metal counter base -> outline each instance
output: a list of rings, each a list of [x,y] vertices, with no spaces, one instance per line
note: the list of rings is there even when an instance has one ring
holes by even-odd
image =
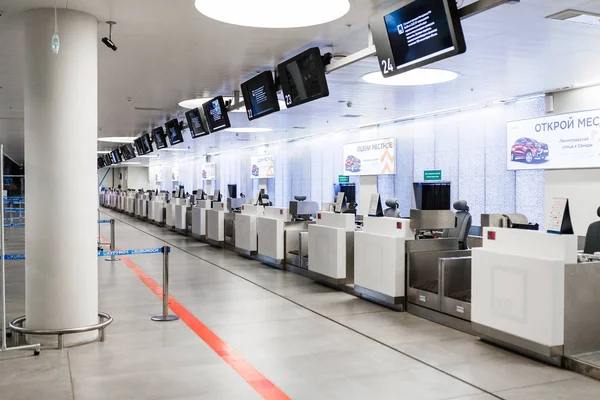
[[[563,366],[564,368],[575,372],[584,375],[588,376],[595,379],[600,380],[600,352],[594,352],[592,353],[588,353],[577,355],[564,357],[563,362]]]
[[[406,311],[412,314],[431,321],[463,332],[474,336],[478,336],[473,329],[471,322],[461,319],[427,308],[410,303],[406,303]]]
[[[206,241],[207,238],[206,235],[200,235],[190,232],[188,234],[189,238],[190,237],[200,241]]]
[[[542,345],[517,336],[475,323],[471,323],[475,335],[480,337],[483,341],[491,343],[528,357],[556,366],[562,366],[562,360],[564,352],[564,346],[555,346],[551,347]]]
[[[253,256],[253,259],[271,267],[282,270],[286,269],[284,266],[283,260],[279,260],[266,256],[258,254],[257,254]]]
[[[217,241],[206,237],[204,240],[210,245],[214,247],[222,248],[223,250],[225,243],[224,241]]]
[[[363,287],[358,285],[354,285],[353,288],[356,293],[360,295],[360,297],[364,299],[386,307],[391,309],[395,311],[403,312],[405,309],[405,297],[392,297]]]
[[[174,228],[171,230],[175,231],[175,232],[185,236],[188,236],[188,231],[185,229]]]
[[[254,259],[257,254],[257,252],[255,251],[251,251],[238,248],[230,244],[226,243],[224,243],[224,248],[237,254],[249,259]]]

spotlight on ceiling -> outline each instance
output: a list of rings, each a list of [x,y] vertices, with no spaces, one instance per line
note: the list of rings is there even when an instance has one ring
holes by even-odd
[[[114,51],[117,51],[117,47],[113,41],[112,40],[112,29],[113,25],[116,25],[116,22],[112,21],[108,21],[106,22],[109,26],[109,37],[105,37],[101,40],[106,46]]]

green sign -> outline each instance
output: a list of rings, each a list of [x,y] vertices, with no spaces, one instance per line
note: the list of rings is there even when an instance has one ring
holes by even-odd
[[[339,175],[338,178],[338,182],[341,183],[349,183],[350,179],[349,180],[349,176]]]
[[[441,181],[442,179],[442,170],[428,170],[424,171],[424,181]]]

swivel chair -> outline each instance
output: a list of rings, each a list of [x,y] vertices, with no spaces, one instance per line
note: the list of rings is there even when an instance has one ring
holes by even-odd
[[[467,241],[472,222],[472,217],[469,212],[469,208],[465,200],[458,200],[453,205],[454,209],[457,210],[456,215],[456,228],[444,229],[442,237],[447,238],[457,238],[459,242],[459,249],[464,250],[468,249]]]
[[[261,197],[261,205],[266,206],[272,206],[273,204],[269,199],[269,195],[267,194],[262,194]]]
[[[385,203],[388,208],[384,211],[384,216],[387,217],[396,218],[400,218],[401,216],[400,215],[399,206],[396,198],[392,198],[387,200],[386,201]]]
[[[597,221],[590,224],[587,231],[586,236],[584,250],[584,254],[593,254],[600,251],[600,221]],[[600,207],[597,211],[598,216],[600,216]]]

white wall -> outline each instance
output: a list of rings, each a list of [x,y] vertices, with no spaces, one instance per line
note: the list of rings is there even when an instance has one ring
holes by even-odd
[[[575,233],[581,235],[585,234],[590,223],[598,220],[597,210],[600,205],[600,169],[573,169],[571,170],[549,170],[545,172],[546,187],[545,194],[546,210],[554,197],[569,199],[571,217]],[[554,94],[554,114],[559,114],[598,109],[600,108],[600,85],[588,88],[572,90]],[[546,215],[546,224],[548,218]]]
[[[104,187],[108,188],[113,186],[114,169],[112,168],[103,168],[98,170],[98,185]]]
[[[125,187],[129,189],[141,189],[148,190],[150,186],[149,185],[149,169],[146,167],[128,167],[126,170],[126,178]]]

